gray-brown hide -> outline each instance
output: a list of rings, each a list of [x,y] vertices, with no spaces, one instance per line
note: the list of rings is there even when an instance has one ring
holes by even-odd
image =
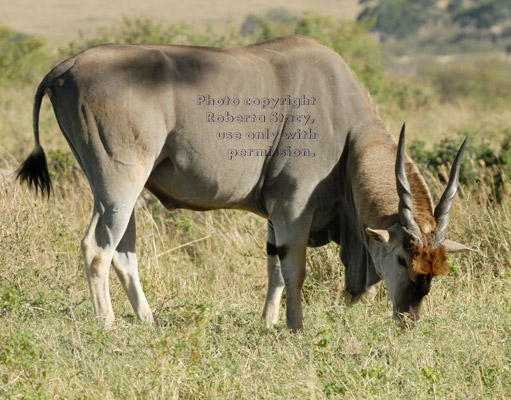
[[[93,216],[82,243],[85,267],[96,315],[108,326],[114,321],[108,286],[109,267],[112,263],[138,317],[143,321],[154,322],[153,316],[139,282],[135,249],[134,205],[144,186],[154,193],[167,209],[183,208],[202,210],[229,208],[248,210],[268,219],[268,290],[263,316],[267,327],[277,323],[280,298],[285,286],[287,325],[294,330],[302,327],[301,289],[304,280],[306,247],[321,245],[333,240],[341,244],[341,258],[346,268],[346,288],[354,299],[381,279],[386,281],[395,312],[411,313],[416,321],[422,297],[427,293],[433,272],[426,260],[420,274],[415,267],[418,249],[429,253],[441,245],[428,239],[436,227],[429,192],[410,160],[406,161],[407,172],[413,176],[413,210],[405,189],[404,200],[399,199],[395,176],[396,145],[340,56],[314,41],[304,37],[289,37],[237,49],[173,46],[139,45],[134,46],[104,45],[87,50],[61,63],[42,80],[35,97],[34,118],[35,149],[19,170],[18,176],[42,192],[49,191],[50,183],[43,151],[39,143],[38,118],[42,98],[46,93],[50,98],[59,124],[76,158],[86,174],[94,196]],[[420,239],[400,215],[419,212]],[[285,98],[274,107],[263,108],[252,99]],[[212,99],[238,98],[241,104],[207,104],[208,95]],[[240,139],[219,139],[218,132],[240,133]],[[286,136],[299,130],[309,133],[309,137],[299,139]],[[287,99],[308,99],[308,103],[294,108]],[[269,132],[268,137],[251,138],[249,133]],[[450,207],[449,202],[440,211],[444,222]],[[243,122],[230,122],[229,116],[242,118]]]

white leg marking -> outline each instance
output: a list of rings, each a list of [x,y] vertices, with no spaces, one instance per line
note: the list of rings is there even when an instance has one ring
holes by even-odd
[[[86,272],[93,305],[96,316],[100,319],[102,324],[105,328],[109,328],[113,324],[114,318],[114,314],[112,309],[108,283],[109,273],[109,268],[112,256],[112,251],[105,247],[100,246],[97,242],[96,237],[96,232],[100,224],[101,216],[99,211],[95,209],[91,221],[89,228],[81,243]]]

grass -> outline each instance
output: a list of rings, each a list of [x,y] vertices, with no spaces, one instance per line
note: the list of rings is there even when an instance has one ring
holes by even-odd
[[[0,396],[6,398],[332,398],[507,398],[511,393],[511,328],[509,287],[511,283],[510,265],[507,257],[511,243],[511,212],[505,204],[489,211],[469,199],[457,201],[452,215],[451,236],[482,250],[478,253],[450,258],[452,274],[436,279],[426,302],[421,323],[413,331],[401,331],[391,319],[391,307],[382,285],[375,301],[346,307],[342,296],[343,274],[334,245],[308,251],[309,274],[304,290],[306,329],[294,335],[286,329],[283,315],[276,329],[265,331],[260,318],[265,293],[264,224],[260,218],[247,213],[232,211],[167,213],[148,196],[137,206],[139,257],[142,283],[161,325],[157,329],[137,322],[115,276],[111,278],[112,301],[117,318],[114,329],[104,332],[95,321],[78,245],[88,222],[92,198],[81,173],[73,179],[56,181],[54,198],[42,201],[7,179],[0,183],[1,230],[0,255],[0,321]]]
[[[265,224],[261,218],[244,212],[224,211],[197,213],[185,211],[167,212],[148,194],[144,194],[137,205],[137,247],[142,285],[161,326],[151,327],[137,321],[114,273],[110,285],[116,322],[112,330],[101,330],[94,318],[79,245],[90,218],[92,196],[82,173],[78,172],[46,101],[41,117],[41,138],[51,160],[50,169],[54,182],[54,196],[48,201],[38,198],[10,180],[0,176],[0,398],[47,399],[53,398],[270,399],[380,398],[387,399],[505,399],[511,397],[511,267],[508,254],[511,248],[511,196],[504,192],[502,202],[489,208],[472,199],[470,193],[456,200],[451,214],[450,237],[481,251],[467,255],[450,257],[451,274],[436,279],[423,307],[423,320],[413,331],[402,331],[391,319],[391,305],[382,284],[374,301],[346,307],[342,293],[344,272],[334,245],[308,251],[308,276],[303,290],[305,330],[292,334],[285,327],[283,306],[278,327],[265,331],[260,317],[266,289]],[[381,99],[380,111],[396,132],[405,115],[410,133],[424,136],[435,131],[438,138],[457,131],[468,131],[477,136],[480,126],[499,134],[511,125],[506,102],[495,102],[491,109],[477,102],[477,94],[445,102],[434,89],[417,82],[408,88],[406,80],[391,97]],[[14,170],[32,146],[31,115],[33,84],[0,86],[0,170]]]

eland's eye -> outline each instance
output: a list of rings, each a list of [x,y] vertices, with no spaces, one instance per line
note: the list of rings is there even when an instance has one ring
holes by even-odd
[[[408,267],[406,261],[403,257],[398,257],[398,262],[401,266],[406,267]]]

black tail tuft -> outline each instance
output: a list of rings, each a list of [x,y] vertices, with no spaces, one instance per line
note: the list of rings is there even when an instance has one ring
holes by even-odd
[[[46,194],[48,198],[51,190],[51,181],[47,165],[46,157],[43,148],[40,146],[36,146],[32,152],[16,172],[16,178],[26,183],[29,188],[34,188],[37,194],[40,191],[42,195]]]

